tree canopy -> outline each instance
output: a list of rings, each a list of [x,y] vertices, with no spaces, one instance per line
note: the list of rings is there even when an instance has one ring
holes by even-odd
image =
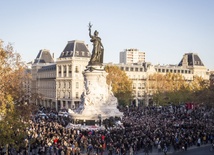
[[[24,130],[26,126],[26,124],[24,120],[28,118],[29,110],[29,106],[24,105],[23,102],[22,102],[26,92],[23,88],[23,80],[27,80],[25,79],[29,77],[25,74],[25,69],[23,63],[21,62],[21,58],[19,54],[14,52],[13,47],[10,43],[6,46],[5,47],[0,39],[0,117],[1,115],[0,124],[0,146],[8,145],[19,146],[19,144],[23,143],[24,134]]]
[[[132,99],[133,99],[132,92],[132,82],[128,77],[124,71],[120,70],[120,68],[116,66],[105,66],[105,71],[108,73],[107,78],[107,84],[111,85],[112,86],[112,90],[114,94],[117,98],[120,105],[129,105]]]
[[[206,100],[205,97],[206,96],[210,93],[208,80],[204,80],[203,78],[196,76],[194,77],[192,81],[188,81],[184,79],[184,77],[180,74],[170,73],[168,73],[164,75],[162,74],[156,74],[150,75],[149,79],[150,85],[154,91],[153,99],[157,104],[162,105],[169,104],[167,103],[178,104],[188,102],[193,102],[198,103]]]

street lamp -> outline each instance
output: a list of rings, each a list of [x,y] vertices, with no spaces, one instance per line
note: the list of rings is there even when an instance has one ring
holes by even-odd
[[[99,122],[99,126],[103,125],[102,124],[102,115],[100,113],[98,116]]]

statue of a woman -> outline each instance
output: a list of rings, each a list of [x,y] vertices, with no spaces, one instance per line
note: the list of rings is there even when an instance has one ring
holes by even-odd
[[[92,43],[93,41],[93,48],[91,58],[89,62],[89,65],[102,65],[103,61],[104,48],[102,44],[100,36],[99,38],[98,35],[99,34],[97,30],[94,31],[94,35],[91,35],[91,28],[92,26],[90,22],[89,24],[89,35],[91,39],[90,40]]]

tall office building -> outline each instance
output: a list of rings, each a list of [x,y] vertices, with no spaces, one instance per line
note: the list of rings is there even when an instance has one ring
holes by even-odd
[[[141,63],[145,62],[145,52],[140,51],[137,49],[125,49],[124,51],[120,52],[120,63],[129,64],[137,63]]]

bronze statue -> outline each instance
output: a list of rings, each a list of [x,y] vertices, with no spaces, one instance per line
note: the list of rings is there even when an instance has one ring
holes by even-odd
[[[90,40],[92,43],[93,41],[93,48],[91,58],[89,62],[89,65],[102,65],[103,62],[104,48],[102,44],[100,36],[99,38],[98,35],[99,34],[97,30],[94,31],[94,35],[91,35],[91,28],[92,26],[90,22],[89,24],[89,35],[91,39]]]

